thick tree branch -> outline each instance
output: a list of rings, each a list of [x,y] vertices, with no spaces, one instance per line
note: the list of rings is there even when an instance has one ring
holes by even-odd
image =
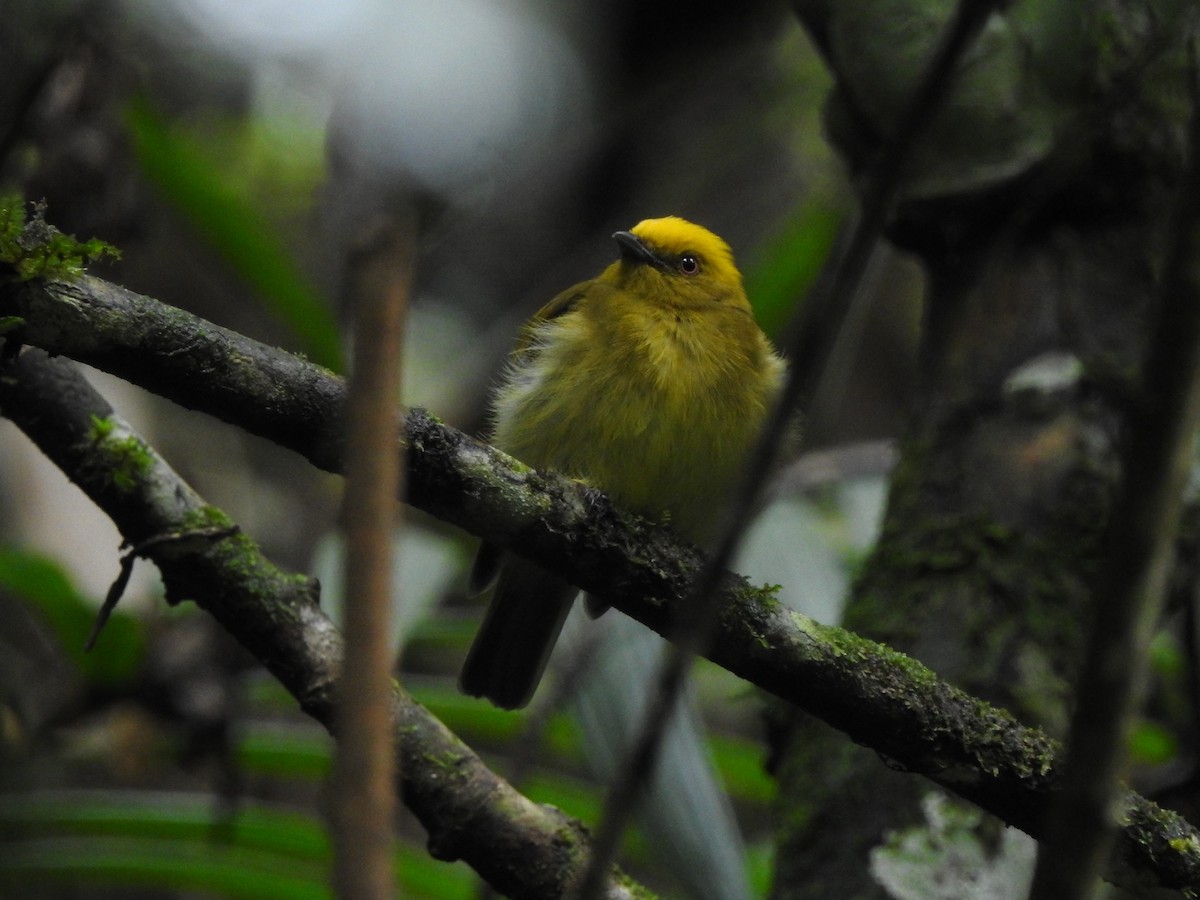
[[[1109,523],[1104,559],[1097,583],[1095,613],[1071,723],[1062,789],[1049,815],[1050,833],[1039,854],[1030,900],[1068,900],[1095,896],[1095,882],[1111,840],[1111,810],[1119,781],[1128,766],[1128,748],[1136,717],[1144,702],[1150,646],[1160,622],[1169,583],[1186,485],[1195,462],[1196,432],[1200,422],[1200,272],[1195,261],[1200,241],[1200,101],[1194,89],[1190,144],[1190,162],[1181,184],[1157,309],[1144,357],[1141,394],[1130,409],[1124,448],[1124,481]]]
[[[161,569],[169,602],[195,601],[241,642],[293,694],[307,713],[333,731],[337,683],[343,654],[342,637],[316,604],[316,586],[310,579],[278,570],[220,510],[206,504],[160,457],[123,423],[73,364],[31,350],[0,370],[0,411],[18,425],[82,490],[114,520],[127,542]],[[550,807],[535,805],[485,766],[475,754],[397,684],[392,684],[391,711],[404,800],[428,830],[430,853],[440,859],[466,861],[499,890],[514,897],[559,898],[582,871],[588,842],[580,825]],[[613,877],[607,887],[618,897],[633,897],[633,891]]]
[[[948,685],[918,663],[879,644],[815,622],[776,603],[770,594],[731,574],[724,579],[721,620],[709,658],[742,677],[816,715],[900,767],[920,773],[1036,837],[1041,834],[1041,817],[1057,783],[1057,746],[1038,730],[1022,727],[1011,716]],[[344,392],[340,381],[324,370],[97,279],[85,278],[71,285],[56,282],[9,287],[0,296],[0,314],[23,317],[20,339],[127,377],[186,406],[200,409],[296,450],[324,469],[340,469],[339,416]],[[414,409],[406,418],[410,502],[441,518],[538,561],[661,633],[672,620],[671,609],[687,598],[700,555],[671,536],[613,508],[602,495],[552,473],[538,473]],[[1200,835],[1182,818],[1130,793],[1123,804],[1121,832],[1108,877],[1200,891]]]

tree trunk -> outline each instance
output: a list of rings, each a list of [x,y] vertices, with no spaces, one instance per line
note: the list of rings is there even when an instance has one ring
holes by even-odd
[[[1134,22],[1131,4],[1104,4],[1077,20],[1033,18],[1021,3],[985,28],[935,125],[916,143],[904,197],[890,227],[891,240],[920,257],[929,284],[920,375],[890,492],[882,538],[854,588],[845,625],[909,653],[955,684],[1063,737],[1071,690],[1088,631],[1092,576],[1120,466],[1117,451],[1128,399],[1135,394],[1148,310],[1157,289],[1172,195],[1184,161],[1186,36],[1195,25],[1190,11]],[[781,713],[777,736],[780,825],[776,898],[901,896],[896,858],[884,849],[890,832],[927,824],[931,787],[806,717]],[[897,3],[799,4],[799,11],[839,79],[829,110],[830,130],[853,169],[868,173],[882,141],[896,127],[905,87],[911,89],[950,12]],[[963,833],[974,835],[981,853],[970,867],[958,855],[930,852],[915,863],[925,870],[923,897],[954,896],[1013,843],[999,840],[997,822],[968,813]]]

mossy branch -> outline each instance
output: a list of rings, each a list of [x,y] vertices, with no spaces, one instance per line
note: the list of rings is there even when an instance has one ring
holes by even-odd
[[[114,246],[96,238],[82,241],[61,232],[45,219],[46,204],[43,200],[31,204],[32,216],[26,215],[26,203],[17,195],[0,196],[0,261],[12,267],[19,281],[27,281],[36,278],[71,278],[80,275],[89,264],[105,257],[120,258],[120,253]]]
[[[821,718],[902,768],[920,773],[1036,837],[1058,778],[1058,747],[1041,732],[943,682],[922,665],[881,645],[815,622],[776,603],[771,594],[730,573],[722,582],[721,623],[708,657],[738,675]],[[0,288],[0,316],[19,316],[25,323],[9,336],[85,362],[295,450],[323,469],[340,471],[343,383],[324,369],[103,281],[85,275],[74,282],[32,282]],[[662,634],[669,633],[673,610],[688,597],[700,554],[668,534],[614,508],[603,495],[555,474],[538,472],[414,409],[404,420],[408,459],[408,501],[442,519],[538,561]],[[1108,872],[1109,878],[1200,891],[1200,835],[1182,818],[1130,793],[1125,800],[1120,839]],[[235,618],[227,625],[247,643]],[[302,703],[309,709],[314,701],[302,692]]]
[[[232,634],[285,686],[308,714],[333,731],[336,691],[343,653],[342,637],[317,604],[317,588],[312,579],[280,570],[220,510],[206,504],[97,394],[73,363],[30,350],[4,368],[0,383],[0,412],[15,422],[118,526],[127,544],[160,567],[169,602],[195,601]],[[552,808],[532,803],[491,770],[462,742],[397,684],[392,684],[391,711],[404,800],[429,832],[430,853],[441,860],[463,859],[506,896],[560,898],[582,872],[589,843],[582,826]],[[607,887],[613,897],[648,896],[615,872]]]

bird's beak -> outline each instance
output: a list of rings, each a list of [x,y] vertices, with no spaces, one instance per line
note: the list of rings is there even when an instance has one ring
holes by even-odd
[[[659,269],[668,269],[666,263],[651,250],[640,238],[628,231],[617,231],[612,236],[619,246],[621,258],[632,262],[643,263]]]

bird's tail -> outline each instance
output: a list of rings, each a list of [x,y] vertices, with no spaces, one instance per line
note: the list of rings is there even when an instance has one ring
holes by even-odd
[[[496,588],[483,622],[468,653],[459,678],[460,689],[468,695],[486,698],[499,707],[512,710],[527,705],[536,689],[578,589],[534,564],[509,555],[504,562]]]

